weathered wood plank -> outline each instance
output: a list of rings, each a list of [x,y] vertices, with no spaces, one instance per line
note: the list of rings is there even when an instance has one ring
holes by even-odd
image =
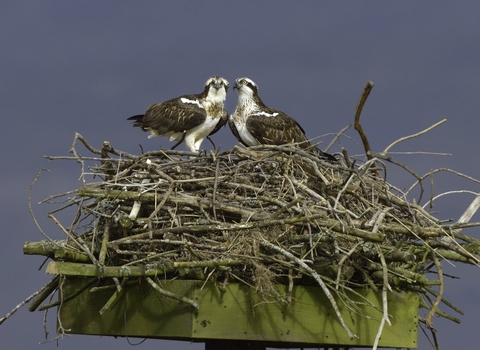
[[[349,314],[347,307],[336,299],[342,314],[348,326],[359,338],[350,340],[338,320],[325,294],[318,287],[294,286],[291,304],[267,303],[248,287],[237,284],[229,285],[225,293],[214,284],[206,284],[202,290],[196,290],[198,301],[201,307],[193,322],[193,335],[197,338],[234,339],[317,344],[338,344],[356,346],[372,346],[377,332],[382,313],[374,308],[358,304],[358,314],[353,313]],[[389,312],[392,316],[392,327],[385,326],[380,345],[386,347],[417,347],[418,295],[414,293],[396,293],[389,296]],[[381,307],[381,294],[359,289],[360,294],[377,307]],[[349,299],[365,304],[358,296],[348,295]],[[287,289],[283,286],[278,286],[280,292],[285,293]]]
[[[307,286],[294,286],[291,304],[265,302],[261,296],[247,286],[231,283],[223,290],[214,282],[177,280],[163,282],[161,287],[176,294],[193,300],[200,305],[199,311],[180,301],[162,296],[146,283],[125,287],[117,302],[101,316],[99,311],[112,295],[113,291],[106,291],[91,293],[87,290],[75,299],[64,303],[59,311],[64,329],[70,329],[71,333],[173,339],[182,339],[188,341],[206,341],[210,339],[256,341],[261,341],[269,347],[273,344],[277,347],[336,345],[342,345],[359,347],[372,345],[374,341],[382,314],[379,310],[366,305],[359,296],[347,295],[351,300],[358,301],[356,314],[350,311],[342,302],[338,301],[339,308],[349,327],[360,338],[351,340],[340,324],[329,302],[320,288]],[[389,312],[393,326],[385,326],[379,346],[384,347],[415,348],[417,344],[418,312],[419,296],[414,292],[389,293]],[[68,278],[64,284],[65,296],[80,286],[86,280],[81,278]],[[377,307],[381,307],[381,294],[359,289],[360,294]],[[279,293],[285,293],[285,286],[278,286]]]

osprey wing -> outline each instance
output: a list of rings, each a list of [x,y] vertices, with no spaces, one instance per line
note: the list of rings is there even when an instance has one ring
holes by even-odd
[[[251,135],[261,144],[280,145],[290,143],[297,143],[301,142],[300,147],[305,148],[310,145],[303,129],[297,122],[286,114],[280,111],[271,108],[267,108],[259,112],[254,113],[249,116],[246,123],[247,128]]]
[[[159,135],[171,132],[183,132],[191,129],[203,123],[207,117],[206,112],[199,99],[196,95],[186,95],[150,106],[147,111],[146,111],[142,120],[142,128],[154,131]]]

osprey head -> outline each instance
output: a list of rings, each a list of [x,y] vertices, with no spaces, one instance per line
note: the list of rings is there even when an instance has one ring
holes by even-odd
[[[240,98],[246,98],[251,99],[255,96],[258,96],[258,86],[251,79],[244,77],[240,78],[237,78],[235,82],[234,89],[236,89]]]
[[[205,90],[207,93],[206,99],[212,102],[222,102],[226,99],[226,95],[228,91],[229,87],[229,82],[223,78],[218,76],[214,76],[207,80],[205,84]]]

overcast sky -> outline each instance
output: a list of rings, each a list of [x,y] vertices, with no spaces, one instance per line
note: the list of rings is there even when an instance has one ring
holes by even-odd
[[[75,132],[79,132],[96,148],[106,139],[116,148],[132,153],[140,153],[139,143],[146,149],[172,146],[167,139],[147,139],[147,134],[132,128],[126,117],[144,112],[149,105],[184,94],[200,92],[209,76],[221,75],[233,83],[237,77],[246,76],[258,83],[260,95],[267,105],[284,111],[299,121],[310,137],[323,136],[323,146],[331,142],[333,134],[352,122],[356,103],[365,83],[370,79],[376,84],[361,117],[374,151],[381,151],[398,138],[420,131],[445,118],[448,122],[423,136],[397,145],[392,151],[421,151],[451,153],[451,156],[417,155],[398,155],[399,159],[421,174],[440,167],[450,168],[480,179],[478,143],[480,100],[480,3],[476,1],[453,2],[307,1],[177,1],[173,2],[145,1],[2,1],[0,8],[0,102],[2,152],[1,199],[2,244],[0,248],[0,317],[50,279],[39,266],[43,258],[22,255],[24,241],[40,241],[42,237],[28,213],[27,196],[29,187],[40,168],[49,168],[53,173],[43,175],[34,189],[33,203],[51,195],[79,187],[79,166],[73,162],[44,160],[43,155],[67,155]],[[466,312],[460,325],[437,318],[435,322],[442,349],[477,348],[480,310],[477,298],[480,272],[477,268],[456,264],[455,268],[445,263],[446,272],[461,278],[447,281],[445,297]],[[8,350],[57,348],[55,343],[37,345],[44,340],[43,313],[21,310],[0,327],[1,347]],[[60,341],[60,349],[85,349],[112,346],[119,350],[130,348],[126,340],[91,336],[73,336]],[[475,196],[471,194],[457,194],[440,199],[434,209],[438,217],[457,219]],[[450,174],[442,174],[435,178],[435,193],[463,189],[479,193],[479,185]],[[203,349],[203,345],[169,341],[147,340],[138,349]],[[338,152],[344,146],[352,154],[361,154],[358,135],[351,129],[329,152]],[[33,205],[40,223],[54,239],[63,237],[45,216],[52,207]],[[388,181],[401,188],[407,188],[414,180],[391,165]],[[224,151],[237,143],[227,127],[214,136],[215,143]],[[231,114],[235,108],[236,92],[230,90],[226,105]],[[420,349],[428,349],[429,345],[420,331]],[[54,336],[54,318],[49,316],[50,336]],[[478,229],[464,232],[479,238]],[[211,147],[207,140],[202,148]],[[477,214],[472,221],[480,221]]]

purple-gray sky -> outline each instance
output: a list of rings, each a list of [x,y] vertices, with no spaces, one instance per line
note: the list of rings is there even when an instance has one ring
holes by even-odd
[[[148,106],[183,94],[200,92],[206,79],[213,75],[221,75],[232,83],[238,76],[247,76],[258,84],[261,97],[267,105],[284,111],[299,121],[310,137],[323,136],[324,146],[332,140],[331,134],[352,123],[355,106],[362,88],[369,79],[376,84],[361,117],[374,151],[381,151],[398,138],[417,132],[447,117],[447,123],[418,138],[400,144],[391,151],[423,151],[453,153],[447,157],[428,155],[401,155],[399,159],[421,174],[435,168],[446,167],[479,178],[478,132],[480,128],[480,41],[479,2],[445,2],[289,1],[202,1],[156,2],[98,1],[4,1],[0,7],[0,74],[3,164],[1,174],[1,199],[2,245],[0,249],[0,317],[51,278],[37,269],[43,258],[22,255],[23,242],[43,239],[29,215],[27,203],[28,189],[40,168],[48,168],[54,173],[42,175],[34,191],[34,203],[50,195],[78,187],[79,166],[73,162],[47,162],[42,155],[66,155],[75,132],[79,132],[96,148],[106,139],[115,147],[131,153],[139,153],[138,143],[148,150],[172,145],[165,139],[147,139],[147,134],[132,128],[126,117],[144,112]],[[445,297],[465,311],[461,326],[435,317],[439,340],[444,349],[478,347],[480,308],[475,296],[479,283],[479,271],[476,267],[444,264],[445,270],[461,279],[447,281]],[[21,310],[0,327],[1,347],[5,349],[54,349],[55,343],[37,344],[43,340],[42,314]],[[113,346],[118,350],[130,348],[126,340],[91,336],[74,336],[60,341],[60,348],[72,350]],[[472,193],[444,197],[435,208],[439,217],[457,219],[473,198]],[[480,192],[479,185],[449,174],[442,174],[435,178],[435,193],[461,189]],[[204,345],[148,339],[139,349],[202,349]],[[44,216],[51,207],[33,205],[39,222],[52,237],[61,239],[62,235]],[[335,153],[345,146],[352,154],[360,152],[357,133],[351,130],[347,133],[358,142],[343,137],[330,151]],[[389,182],[406,189],[414,180],[390,165]],[[223,151],[237,143],[226,127],[213,137]],[[231,90],[226,105],[231,114],[235,108],[236,93]],[[430,348],[424,336],[420,333],[420,349]],[[54,332],[54,318],[50,316],[50,332]],[[478,230],[464,232],[479,238]],[[207,140],[202,148],[211,147]],[[480,221],[478,214],[472,221]]]

